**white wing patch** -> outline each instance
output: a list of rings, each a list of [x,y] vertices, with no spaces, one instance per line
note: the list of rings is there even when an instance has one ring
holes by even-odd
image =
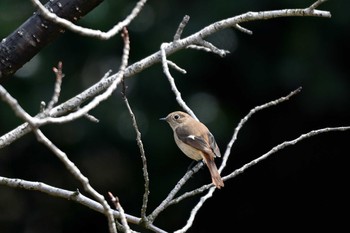
[[[187,136],[187,137],[193,140],[195,140],[196,135],[195,137],[195,135],[191,135]]]

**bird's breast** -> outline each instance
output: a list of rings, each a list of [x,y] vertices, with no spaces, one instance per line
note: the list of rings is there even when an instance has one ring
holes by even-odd
[[[175,136],[175,141],[177,145],[184,154],[190,158],[194,160],[198,161],[202,159],[203,159],[201,151],[183,142]]]

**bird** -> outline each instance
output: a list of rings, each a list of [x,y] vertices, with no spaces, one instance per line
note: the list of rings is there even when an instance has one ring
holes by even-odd
[[[176,144],[185,155],[194,160],[197,161],[203,160],[209,170],[212,179],[212,183],[217,187],[215,188],[221,189],[224,185],[223,181],[219,173],[216,165],[214,161],[214,157],[221,157],[220,151],[218,146],[213,135],[205,125],[199,121],[195,119],[188,114],[184,112],[180,111],[175,111],[170,113],[165,117],[159,120],[164,120],[169,124],[173,131]]]

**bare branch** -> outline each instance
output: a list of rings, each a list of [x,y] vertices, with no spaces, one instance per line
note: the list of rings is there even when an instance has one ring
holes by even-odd
[[[59,62],[57,68],[55,67],[53,68],[53,72],[54,72],[56,76],[56,80],[55,84],[54,93],[51,100],[48,105],[47,108],[49,110],[51,110],[53,107],[58,101],[61,90],[62,78],[63,80],[64,75],[62,71],[62,62]]]
[[[243,118],[239,124],[236,128],[234,133],[233,138],[230,142],[223,158],[223,160],[219,170],[220,173],[226,165],[226,163],[230,154],[230,150],[237,137],[239,131],[247,120],[255,113],[263,109],[273,106],[290,99],[290,97],[301,91],[300,87],[286,96],[273,101],[271,101],[263,105],[258,106],[251,110],[247,116]],[[203,198],[200,201],[193,210],[191,214],[190,218],[186,225],[182,230],[188,229],[191,225],[195,215],[201,207],[205,201],[211,197],[213,191],[209,191],[207,195]],[[152,218],[154,218],[164,209],[172,203],[170,202],[180,188],[177,185],[174,192],[170,192],[174,195],[169,195],[162,203],[152,214]],[[177,99],[181,99],[181,104],[182,102],[181,95],[178,91],[174,81],[169,72],[164,68],[166,73],[172,88],[177,96]],[[197,189],[196,191],[189,195],[194,195],[199,193]],[[205,187],[212,187],[212,184]],[[163,62],[163,68],[164,66],[164,60]],[[203,191],[206,189],[200,189]]]
[[[303,140],[323,133],[334,132],[340,132],[350,130],[350,126],[346,126],[342,127],[331,127],[315,130],[313,130],[307,133],[303,134],[294,140],[286,141],[274,147],[269,151],[256,159],[246,164],[239,169],[236,170],[223,178],[225,180],[232,178],[243,172],[250,167],[265,159],[276,152],[289,146],[294,145],[299,142]]]
[[[19,105],[17,100],[9,94],[5,88],[1,85],[0,86],[0,95],[1,99],[9,105],[17,116],[21,118],[28,123],[26,123],[26,127],[29,123],[30,124],[33,126],[35,125],[35,121],[33,117],[32,117]]]
[[[129,112],[130,116],[132,120],[132,123],[136,133],[136,140],[140,151],[142,162],[142,167],[144,179],[144,188],[145,188],[143,196],[143,201],[141,211],[141,217],[145,222],[146,220],[146,213],[148,201],[149,191],[149,179],[147,167],[147,161],[142,141],[141,136],[141,132],[139,131],[135,115],[134,114],[125,95],[126,94],[123,94],[123,98]]]
[[[211,52],[220,56],[220,57],[224,57],[229,53],[231,53],[227,50],[223,50],[218,48],[209,42],[204,40],[199,40],[198,43],[198,45],[190,45],[186,47],[188,48],[200,50],[202,50],[206,52]]]
[[[179,189],[177,189],[174,195],[170,196],[170,195],[163,201],[162,205],[158,207],[151,215],[157,216],[158,212],[156,213],[155,211],[159,211],[160,212],[170,205],[178,203],[183,200],[187,198],[201,193],[210,188],[213,188],[204,196],[203,196],[191,212],[191,214],[185,226],[181,229],[175,232],[186,232],[192,224],[196,214],[206,200],[210,198],[212,194],[215,189],[212,184],[208,184],[189,192],[187,192],[175,199],[172,199]],[[322,133],[334,131],[341,131],[350,130],[350,126],[348,127],[343,127],[327,128],[318,130],[314,130],[308,133],[302,135],[294,140],[285,142],[273,148],[267,153],[236,170],[227,176],[223,177],[223,180],[227,180],[232,178],[243,172],[248,168],[267,158],[270,155],[286,147],[286,146],[293,145],[302,140],[309,137],[317,135]],[[259,111],[278,104],[288,100],[293,96],[301,91],[300,87],[286,96],[256,107],[254,108],[243,118],[235,129],[233,136],[228,145],[221,165],[219,171],[221,172],[225,166],[233,144],[237,138],[238,133],[245,123],[249,120],[251,116]]]
[[[21,179],[8,178],[0,176],[0,184],[15,188],[19,188],[33,191],[37,191],[45,193],[51,196],[57,197],[69,200],[74,201],[91,209],[100,213],[104,213],[104,209],[101,204],[85,196],[78,191],[80,190],[71,191],[51,186],[41,182],[37,182],[29,181]],[[130,215],[126,215],[128,222],[135,224],[139,224],[141,219]],[[118,218],[121,218],[119,211],[113,211],[113,215]]]
[[[168,44],[167,43],[163,43],[161,46],[161,55],[162,61],[163,71],[168,79],[169,82],[171,86],[171,89],[174,93],[176,97],[176,99],[180,106],[184,109],[191,115],[196,119],[197,119],[193,112],[187,105],[182,98],[180,93],[176,86],[175,81],[171,74],[170,73],[167,60],[165,48],[166,48]]]
[[[310,6],[309,9],[312,10],[316,9],[318,7],[323,3],[329,0],[318,0]]]
[[[243,126],[248,120],[253,115],[259,111],[278,104],[288,100],[295,95],[301,91],[302,87],[299,87],[299,88],[293,91],[286,96],[280,98],[269,102],[265,104],[258,106],[254,108],[242,119],[241,120],[238,125],[235,129],[232,137],[230,141],[227,146],[225,153],[223,157],[221,165],[218,170],[220,174],[225,167],[228,159],[231,153],[231,150],[232,146],[236,140],[239,132]]]
[[[90,121],[94,123],[99,123],[99,119],[98,119],[92,115],[88,113],[87,113],[83,115],[83,117]]]
[[[274,147],[266,153],[254,160],[242,166],[242,167],[223,177],[221,178],[225,181],[231,179],[244,172],[245,170],[258,163],[265,159],[271,155],[289,146],[294,145],[299,142],[303,140],[323,133],[334,132],[339,132],[346,131],[350,130],[350,126],[346,126],[342,127],[331,127],[315,130],[313,130],[307,133],[303,134],[294,140],[286,141]],[[212,184],[208,184],[189,192],[187,192],[173,200],[169,202],[169,205],[175,204],[187,198],[201,193],[208,189],[212,186]]]
[[[234,133],[233,138],[229,143],[219,170],[219,174],[226,165],[227,160],[230,154],[230,150],[233,144],[237,137],[239,131],[247,120],[255,113],[260,110],[276,105],[287,100],[292,96],[299,92],[300,92],[301,88],[299,88],[288,95],[267,103],[263,105],[253,108],[246,117],[244,117],[236,128]],[[189,218],[187,222],[184,227],[177,231],[175,231],[179,233],[186,232],[192,225],[196,215],[205,202],[207,200],[212,197],[214,190],[215,192],[215,188],[211,183],[210,185],[206,185],[202,187],[191,192],[186,193],[172,202],[167,203],[170,204],[168,205],[177,203],[182,200],[186,197],[192,196],[204,191],[209,188],[210,189],[207,194],[200,198],[199,202],[196,205],[192,210]]]
[[[210,35],[227,28],[232,27],[238,24],[251,21],[262,20],[283,17],[307,16],[318,17],[331,17],[331,14],[327,11],[313,10],[307,9],[293,9],[257,12],[250,12],[216,22],[183,39],[178,40],[174,42],[168,43],[163,45],[163,49],[127,67],[124,74],[120,74],[121,71],[106,78],[102,79],[97,83],[76,96],[54,108],[48,113],[51,118],[47,119],[45,123],[62,123],[68,120],[72,120],[80,117],[80,114],[71,114],[64,119],[59,119],[53,120],[53,118],[63,115],[75,109],[82,104],[110,87],[112,83],[118,84],[121,80],[122,76],[126,78],[131,77],[160,61],[165,57],[161,54],[168,56],[190,45],[196,44],[197,42]],[[23,124],[6,134],[0,137],[0,148],[1,148],[10,144],[24,135],[31,131],[27,124]],[[84,115],[93,107],[103,100],[104,96],[97,96],[84,110]],[[38,118],[44,117],[40,114],[35,117]],[[44,123],[42,120],[40,123]]]
[[[188,72],[184,69],[183,69],[173,62],[169,60],[167,60],[168,65],[179,72],[183,74],[185,74]]]
[[[183,19],[178,27],[178,28],[174,36],[173,42],[174,41],[176,41],[180,39],[184,29],[186,26],[190,18],[190,17],[191,16],[185,15]]]
[[[147,161],[144,148],[141,137],[141,133],[138,127],[137,121],[135,116],[131,108],[127,98],[126,95],[126,91],[125,82],[123,78],[122,83],[123,88],[122,91],[122,96],[128,110],[130,116],[132,120],[132,124],[135,130],[136,134],[136,140],[140,151],[142,162],[142,167],[144,179],[144,186],[145,188],[143,196],[143,201],[141,211],[141,219],[146,222],[146,213],[148,201],[149,192],[149,179],[147,165]],[[124,37],[128,40],[129,40],[127,32]]]
[[[159,206],[155,208],[155,209],[148,217],[149,221],[153,222],[160,213],[164,210],[170,205],[172,204],[172,200],[173,200],[175,196],[182,187],[187,181],[187,180],[191,178],[194,173],[198,172],[198,171],[203,165],[204,164],[200,162],[194,167],[188,171],[186,173],[178,182],[175,186],[170,192],[167,197],[163,200]]]
[[[122,61],[117,77],[107,89],[105,92],[97,96],[90,102],[86,105],[81,108],[77,111],[64,116],[58,117],[52,117],[48,116],[43,118],[34,118],[35,120],[35,125],[39,127],[40,126],[50,123],[64,123],[72,121],[81,117],[87,114],[91,110],[97,106],[103,101],[109,98],[117,87],[117,86],[124,75],[125,69],[126,68],[129,56],[129,51],[130,49],[128,40],[124,40],[125,44],[124,45],[122,60]]]
[[[247,29],[243,27],[238,24],[234,25],[233,27],[244,33],[248,33],[246,34],[251,35],[254,33],[252,31]]]
[[[61,198],[76,202],[102,214],[104,213],[104,209],[101,204],[85,196],[79,192],[79,190],[74,191],[70,191],[63,189],[51,186],[44,183],[40,182],[27,181],[22,179],[18,179],[8,178],[0,176],[0,185],[4,185],[10,187],[42,192],[52,196]],[[140,225],[141,223],[141,219],[131,215],[125,214],[125,216],[128,222],[133,224]],[[166,233],[165,231],[151,224],[147,227],[154,232],[161,233]],[[121,214],[117,211],[112,210],[114,217],[121,219]]]
[[[239,131],[247,120],[255,113],[266,108],[276,105],[280,103],[288,100],[294,95],[301,91],[301,87],[286,96],[257,107],[251,110],[247,116],[243,118],[239,124],[236,128],[234,133],[233,138],[228,145],[222,164],[219,170],[220,173],[226,165],[227,160],[232,146],[237,137]],[[172,202],[173,198],[182,186],[187,180],[191,175],[193,171],[189,171],[170,193],[166,199],[161,203],[149,217],[153,221],[159,214],[162,211],[168,206],[178,202],[178,200]],[[182,105],[184,102],[181,97],[181,93],[179,92],[177,88],[174,80],[170,73],[168,68],[165,64],[166,60],[165,52],[162,44],[161,49],[163,51],[162,56],[163,68],[164,72],[167,76],[173,90],[180,105]],[[189,220],[184,228],[178,232],[186,231],[192,224],[194,217],[205,201],[211,197],[214,190],[213,187],[213,191],[209,191],[200,201],[192,211]],[[208,188],[212,187],[212,185],[206,185],[205,188],[200,188],[200,191],[197,189],[186,196],[192,196],[204,191]]]
[[[121,221],[124,228],[124,231],[127,233],[131,233],[130,227],[129,226],[127,222],[126,216],[124,210],[121,205],[118,197],[114,196],[111,192],[108,192],[109,196],[110,196],[111,200],[114,204],[116,209],[118,210],[121,216]]]
[[[177,233],[183,233],[187,231],[192,225],[196,215],[199,210],[203,205],[205,201],[211,197],[212,197],[213,194],[216,188],[215,187],[211,187],[207,194],[201,197],[200,200],[192,210],[190,216],[187,221],[184,227],[174,232]]]
[[[73,162],[69,160],[68,156],[48,139],[39,129],[35,129],[34,132],[36,134],[38,141],[42,143],[50,149],[61,161],[65,166],[78,181],[80,181],[84,188],[84,190],[91,194],[98,202],[100,202],[104,209],[104,212],[107,217],[108,221],[109,229],[111,233],[115,233],[117,232],[112,210],[105,199],[103,195],[99,194],[90,184],[88,178],[83,175],[79,169]]]
[[[300,92],[301,91],[301,87],[299,87],[299,88],[293,91],[286,96],[277,99],[261,105],[255,107],[251,110],[249,112],[246,116],[242,118],[238,125],[235,129],[232,138],[228,144],[223,159],[219,168],[219,172],[220,174],[225,167],[226,167],[227,161],[231,152],[232,145],[233,145],[237,138],[237,136],[239,132],[244,125],[253,115],[259,111],[278,104],[288,100],[293,96]],[[188,197],[196,195],[203,192],[209,188],[212,187],[212,184],[208,184],[190,192],[188,192],[177,198],[169,202],[169,205],[175,204]]]
[[[52,143],[37,127],[39,126],[38,119],[32,117],[24,111],[13,97],[9,95],[5,89],[0,86],[0,92],[2,99],[10,105],[17,115],[29,123],[37,137],[38,141],[43,143],[45,145],[63,162],[66,167],[74,176],[77,179],[82,183],[85,190],[91,194],[101,203],[105,210],[105,213],[108,219],[109,226],[110,232],[117,232],[116,227],[112,213],[112,211],[108,204],[105,200],[103,196],[93,189],[88,180],[73,163],[68,159],[67,155]],[[120,73],[122,78],[128,60],[130,47],[126,29],[124,29],[123,37],[124,39],[124,47],[121,67],[120,68],[121,72]],[[107,91],[99,96],[102,96],[101,101],[109,97],[117,86],[116,80],[107,90]],[[75,116],[79,117],[83,116],[87,113],[86,109],[82,108],[78,112]],[[57,70],[58,75],[62,76],[61,72]],[[46,119],[45,118],[40,120],[45,123]],[[100,102],[96,102],[96,106]],[[53,106],[54,101],[51,101]],[[63,67],[59,67],[60,70]]]
[[[305,134],[303,134],[297,138],[293,140],[284,142],[274,147],[268,152],[264,154],[256,159],[242,166],[241,168],[237,169],[233,172],[226,176],[221,178],[225,181],[235,177],[243,172],[250,167],[267,158],[274,153],[288,146],[294,145],[302,140],[324,133],[330,132],[350,130],[350,126],[346,126],[348,127],[343,127],[325,128],[311,131]],[[191,214],[185,226],[181,229],[175,232],[179,233],[186,232],[190,228],[193,223],[195,216],[206,200],[210,198],[215,189],[212,185],[205,185],[190,192],[184,194],[168,204],[168,205],[177,203],[182,200],[186,198],[197,194],[202,192],[211,187],[208,193],[200,199],[196,206],[192,209]]]
[[[47,20],[42,15],[38,9],[37,11],[5,38],[0,41],[0,83],[11,80],[12,75],[26,63],[29,61],[46,46],[61,36],[64,31],[62,27],[49,20]],[[75,22],[87,14],[100,4],[104,0],[91,0],[87,1],[83,0],[51,0],[49,1],[40,1],[42,2],[46,2],[45,7],[62,18]],[[3,7],[1,11],[7,11]],[[13,1],[8,3],[14,3]]]
[[[180,40],[184,27],[188,24],[189,17],[185,16],[176,33],[173,42],[161,44],[160,51],[128,67],[130,44],[127,29],[123,27],[124,50],[119,71],[112,76],[109,72],[96,84],[70,100],[58,106],[54,107],[59,98],[62,76],[62,64],[55,69],[56,79],[60,77],[60,81],[56,80],[55,90],[47,109],[42,104],[42,112],[35,117],[30,116],[6,90],[0,84],[0,96],[13,110],[20,118],[27,122],[16,129],[24,132],[13,131],[0,138],[0,148],[11,143],[26,132],[33,131],[39,141],[45,145],[63,162],[66,167],[83,185],[85,190],[91,194],[99,203],[82,196],[79,192],[72,192],[63,190],[40,183],[0,177],[0,183],[11,187],[24,188],[32,190],[36,190],[71,199],[85,200],[90,208],[96,209],[107,216],[110,232],[117,232],[114,217],[121,219],[123,229],[127,232],[132,232],[127,222],[142,225],[155,232],[166,232],[152,225],[155,218],[171,204],[175,204],[188,197],[193,196],[208,190],[207,194],[201,197],[199,201],[192,210],[189,218],[185,226],[175,232],[186,232],[192,225],[197,213],[203,205],[213,194],[215,190],[212,184],[205,185],[199,188],[186,193],[175,199],[174,198],[178,192],[190,177],[202,167],[202,163],[197,164],[192,170],[188,171],[156,209],[147,217],[146,213],[149,193],[149,179],[147,169],[147,162],[143,145],[135,116],[132,111],[125,93],[125,78],[130,77],[137,73],[158,62],[162,62],[163,71],[168,79],[172,89],[180,106],[195,117],[191,109],[187,106],[182,97],[169,70],[169,66],[183,73],[187,72],[169,60],[167,56],[181,49],[188,48],[193,48],[215,53],[223,56],[229,52],[218,48],[214,45],[204,40],[205,37],[228,27],[234,27],[241,31],[249,34],[253,33],[238,24],[250,21],[280,17],[299,16],[307,16],[330,17],[330,12],[316,10],[314,9],[327,0],[319,0],[306,9],[299,9],[258,12],[250,12],[231,18],[216,22],[186,38]],[[89,181],[66,155],[46,137],[38,127],[50,123],[63,123],[87,116],[89,111],[97,106],[102,101],[108,99],[121,81],[123,88],[123,98],[129,111],[136,134],[136,139],[141,155],[143,166],[143,174],[145,182],[145,189],[141,211],[141,219],[125,214],[123,209],[118,200],[111,192],[109,194],[118,211],[112,210],[103,196],[91,187]],[[265,159],[272,154],[289,146],[294,145],[304,139],[328,132],[350,130],[350,126],[313,130],[293,140],[284,142],[274,147],[263,155],[225,176],[222,180],[228,180],[240,174],[250,167]],[[56,16],[45,9],[38,0],[32,0],[34,3],[38,3],[40,8],[47,17],[56,22],[78,31],[83,34],[95,31],[90,35],[107,40],[107,35],[112,37],[122,29],[116,28],[137,15],[146,1],[140,1],[126,20],[117,25],[107,33],[79,27]],[[286,96],[254,108],[239,122],[228,145],[220,167],[219,173],[225,168],[233,144],[236,140],[239,131],[250,118],[254,114],[259,111],[286,101],[301,90],[300,88]],[[95,98],[90,102],[80,109],[82,103],[93,98]],[[77,111],[64,115],[73,109]]]
[[[91,37],[95,37],[103,40],[107,40],[119,33],[124,27],[128,26],[133,19],[137,16],[142,9],[147,0],[139,0],[139,1],[134,8],[131,13],[127,16],[125,20],[116,24],[113,28],[106,32],[103,32],[99,30],[95,30],[87,28],[82,27],[74,24],[70,21],[60,17],[55,14],[51,12],[42,5],[39,0],[31,0],[34,5],[39,9],[45,18],[64,27],[65,28],[81,35]]]
[[[53,153],[57,155],[60,160],[64,163],[66,167],[83,185],[85,190],[94,196],[103,206],[105,210],[105,213],[108,219],[109,229],[111,233],[117,232],[111,208],[110,207],[103,196],[93,189],[88,180],[72,162],[68,158],[65,153],[58,148],[43,134],[37,129],[34,131],[37,136],[39,141],[46,145]],[[121,73],[120,71],[121,77],[124,73],[124,71],[128,61],[130,47],[129,40],[126,28],[124,28],[122,36],[124,40],[124,47],[122,59],[122,63],[120,67]],[[102,101],[104,97],[105,99],[110,96],[117,86],[117,82],[114,82],[107,90],[107,91],[99,96],[103,96],[100,101]],[[80,117],[85,115],[88,112],[84,112],[83,108],[78,111]]]

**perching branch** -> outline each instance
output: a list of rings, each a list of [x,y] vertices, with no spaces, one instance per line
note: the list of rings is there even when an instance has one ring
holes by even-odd
[[[271,155],[289,146],[294,145],[299,142],[303,140],[323,133],[332,132],[340,132],[350,130],[350,125],[345,127],[330,127],[311,131],[307,133],[303,134],[294,140],[286,141],[274,147],[269,151],[261,156],[242,166],[241,168],[237,169],[228,175],[221,178],[225,181],[233,178],[242,173],[249,168],[267,158]],[[215,189],[212,184],[207,184],[195,190],[186,193],[175,199],[168,204],[176,204],[185,199],[186,198],[196,195],[205,191],[206,190],[210,189],[206,195],[202,196],[196,206],[192,210],[189,218],[185,226],[181,229],[175,232],[179,233],[182,232],[186,232],[192,225],[195,217],[199,210],[203,205],[205,201],[211,197],[213,192]]]
[[[170,67],[182,73],[187,72],[168,59],[169,55],[186,48],[200,49],[224,57],[229,51],[223,50],[205,40],[206,37],[228,27],[232,27],[244,32],[251,34],[251,31],[240,26],[241,23],[257,20],[268,19],[279,17],[302,16],[331,17],[328,11],[320,11],[315,9],[326,0],[319,0],[306,9],[294,9],[258,12],[250,12],[214,23],[183,39],[180,39],[184,29],[189,22],[189,17],[185,16],[178,28],[172,42],[162,44],[159,51],[127,67],[130,47],[128,33],[125,27],[138,13],[146,1],[139,1],[133,11],[123,22],[119,23],[106,33],[77,26],[45,9],[38,0],[32,0],[39,8],[45,17],[66,28],[84,35],[94,36],[104,40],[113,36],[123,28],[124,47],[121,64],[118,72],[112,75],[108,73],[97,83],[80,94],[57,106],[63,76],[61,63],[53,70],[56,74],[56,81],[53,96],[47,107],[42,104],[42,111],[34,117],[30,116],[6,90],[0,85],[0,98],[9,105],[17,116],[26,122],[12,131],[0,137],[0,148],[10,144],[32,130],[39,141],[49,148],[62,162],[75,178],[81,182],[84,188],[97,202],[84,196],[78,191],[74,192],[50,186],[43,183],[0,177],[0,184],[18,188],[39,191],[55,196],[75,201],[103,214],[108,218],[109,232],[117,232],[116,226],[126,232],[132,232],[129,223],[143,226],[155,232],[166,232],[152,224],[160,213],[169,206],[178,203],[186,198],[208,191],[193,208],[186,224],[176,232],[185,232],[191,227],[198,212],[204,204],[213,194],[216,189],[210,183],[175,198],[175,196],[192,175],[203,166],[202,162],[198,164],[184,175],[161,203],[150,215],[146,216],[147,205],[150,191],[146,156],[135,116],[126,97],[125,88],[125,78],[130,77],[158,62],[162,63],[163,71],[169,81],[171,87],[180,106],[195,117],[192,111],[182,98],[168,67]],[[39,128],[47,124],[62,123],[69,122],[88,115],[89,111],[95,108],[103,101],[109,98],[121,82],[123,86],[123,98],[129,111],[136,134],[136,140],[140,151],[143,167],[144,184],[145,186],[140,218],[126,214],[117,197],[109,193],[116,210],[112,210],[103,196],[96,191],[89,183],[88,178],[83,175],[66,154],[50,141]],[[314,130],[300,136],[294,140],[286,141],[274,147],[266,153],[225,176],[223,180],[231,179],[280,150],[306,139],[326,132],[343,131],[350,130],[350,126],[344,126]],[[222,172],[225,167],[230,154],[232,146],[236,140],[238,134],[247,121],[258,111],[274,106],[288,100],[302,89],[299,88],[288,95],[254,108],[241,120],[235,129],[232,138],[227,146],[219,171]],[[113,218],[120,218],[120,223]],[[92,100],[82,107],[86,101]]]
[[[307,8],[303,9],[291,9],[256,12],[250,12],[216,22],[207,26],[195,33],[185,38],[164,44],[163,49],[129,66],[125,70],[124,77],[129,78],[155,64],[162,60],[162,52],[163,50],[167,58],[172,54],[191,45],[195,45],[210,35],[227,28],[234,27],[238,24],[252,21],[263,20],[281,17],[295,17],[297,16],[324,17],[328,18],[332,16],[328,11],[324,11]],[[76,96],[49,111],[46,116],[39,114],[35,117],[36,121],[35,123],[39,125],[46,123],[61,123],[79,118],[78,113],[71,113],[63,118],[57,117],[68,113],[76,109],[85,102],[93,98],[100,93],[103,92],[115,81],[117,86],[121,80],[120,72],[118,72],[105,78]],[[27,124],[22,124],[22,125],[8,133],[0,137],[0,148],[9,145],[32,130]],[[93,107],[101,101],[100,97],[92,101],[89,106],[84,109],[84,115]],[[45,121],[39,120],[45,116]]]
[[[182,200],[188,197],[196,195],[201,193],[213,186],[212,183],[199,188],[190,192],[187,192],[174,200],[175,195],[179,192],[181,188],[187,181],[187,180],[191,178],[193,174],[197,172],[203,165],[202,163],[198,163],[193,169],[189,170],[173,189],[169,194],[166,199],[164,199],[162,203],[153,211],[149,218],[154,219],[164,210],[170,205],[179,203]],[[254,108],[240,121],[238,125],[235,129],[232,138],[228,144],[227,148],[223,157],[219,170],[220,174],[226,165],[228,158],[231,153],[231,148],[233,144],[236,140],[239,132],[243,126],[250,118],[254,114],[261,110],[271,107],[288,100],[296,94],[300,92],[301,88],[298,89],[285,96]],[[207,199],[212,195],[213,191],[209,191],[210,195],[207,196],[200,201],[203,202]],[[196,210],[191,213],[196,214],[200,207],[195,207]],[[172,88],[176,88],[175,83],[171,83]]]

